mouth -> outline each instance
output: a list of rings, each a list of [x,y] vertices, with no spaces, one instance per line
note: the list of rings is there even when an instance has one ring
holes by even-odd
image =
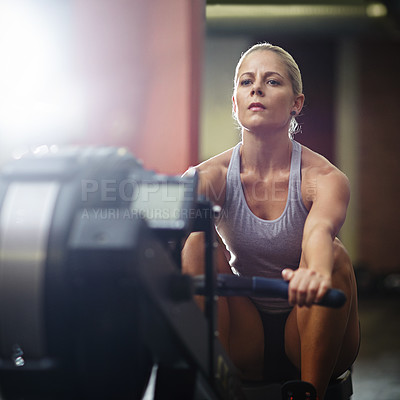
[[[259,103],[251,103],[249,107],[247,108],[250,110],[254,111],[258,111],[265,110],[266,108],[263,104]]]

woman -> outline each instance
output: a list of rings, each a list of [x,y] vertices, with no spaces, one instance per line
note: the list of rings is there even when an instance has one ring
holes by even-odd
[[[300,113],[304,102],[300,71],[292,57],[280,47],[266,43],[255,45],[243,54],[237,66],[234,81],[233,112],[242,129],[242,141],[237,146],[197,166],[200,179],[199,190],[222,209],[215,226],[222,242],[218,248],[218,273],[233,273],[245,276],[262,276],[289,280],[289,300],[237,297],[219,298],[218,305],[220,339],[229,355],[242,374],[243,379],[254,380],[281,381],[300,378],[315,385],[319,399],[323,399],[329,380],[337,377],[350,367],[356,358],[359,345],[359,330],[355,279],[351,262],[343,246],[336,237],[344,221],[349,200],[349,184],[346,176],[323,157],[294,141],[292,135],[296,125],[295,116]],[[194,275],[203,274],[202,239],[201,234],[192,234],[187,240],[182,254],[184,272]],[[332,287],[340,289],[347,295],[347,303],[340,309],[331,309],[313,305]]]

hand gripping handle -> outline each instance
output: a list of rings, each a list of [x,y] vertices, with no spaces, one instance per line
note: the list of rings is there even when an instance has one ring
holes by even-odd
[[[288,299],[288,290],[289,282],[283,280],[258,277],[241,277],[229,274],[217,274],[217,281],[216,294],[220,296],[248,296],[271,297],[277,297],[285,299]],[[329,289],[321,301],[316,304],[323,306],[334,308],[340,308],[346,303],[346,296],[341,290],[335,289]],[[196,294],[204,294],[204,279],[199,276],[194,280],[195,284],[195,290]]]
[[[265,295],[270,296],[273,294],[274,296],[286,299],[288,298],[288,291],[289,283],[288,281],[272,279],[257,277],[253,277],[252,280],[254,293],[257,295]],[[346,301],[346,297],[344,293],[340,290],[336,289],[328,289],[328,290],[320,302],[316,303],[321,306],[329,307],[334,308],[339,308],[343,306]]]

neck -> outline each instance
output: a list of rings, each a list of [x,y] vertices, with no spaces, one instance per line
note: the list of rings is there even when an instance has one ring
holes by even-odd
[[[242,170],[250,170],[257,171],[261,176],[279,170],[290,169],[290,165],[292,145],[290,138],[286,135],[257,136],[244,131],[242,134],[243,136],[243,144],[241,150],[241,156]]]

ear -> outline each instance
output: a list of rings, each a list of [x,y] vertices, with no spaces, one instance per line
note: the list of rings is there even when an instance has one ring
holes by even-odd
[[[304,104],[305,98],[304,94],[300,94],[295,97],[294,105],[293,108],[295,112],[296,110],[296,115],[299,115],[302,109]]]

